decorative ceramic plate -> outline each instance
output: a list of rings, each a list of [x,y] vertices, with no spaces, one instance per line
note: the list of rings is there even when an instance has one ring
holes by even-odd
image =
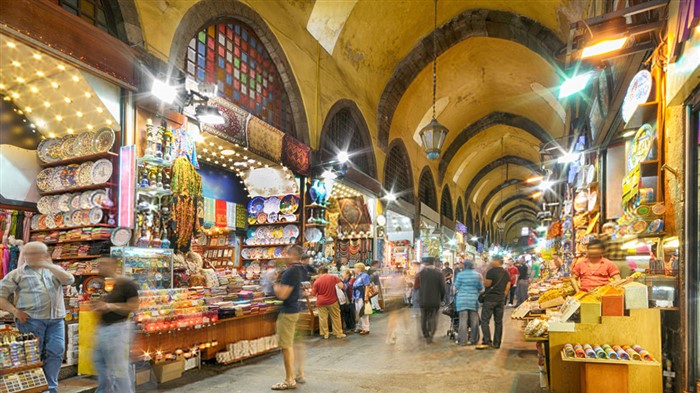
[[[264,198],[258,196],[254,198],[249,202],[248,207],[248,213],[257,217],[259,214],[263,212],[265,204],[265,202]]]
[[[103,212],[102,209],[95,207],[96,208],[92,208],[89,212],[89,223],[92,225],[99,224],[102,220],[103,216]]]
[[[283,231],[284,237],[290,238],[293,237],[298,237],[299,233],[299,228],[295,225],[288,225],[284,227]]]
[[[280,212],[284,214],[294,214],[298,210],[299,204],[299,199],[296,195],[290,194],[285,196],[282,200],[280,204]]]
[[[103,277],[99,276],[90,276],[83,281],[82,286],[87,293],[89,294],[101,292],[105,289],[105,281]]]
[[[574,201],[574,207],[576,212],[581,212],[586,210],[588,203],[588,197],[586,192],[584,191],[580,191],[577,195]]]
[[[648,227],[648,223],[647,222],[643,220],[638,220],[640,221],[636,221],[632,226],[632,230],[634,234],[640,234],[646,231]]]
[[[96,190],[91,193],[91,198],[90,196],[91,204],[92,206],[96,208],[100,208],[103,206],[107,199],[107,192],[104,190]]]
[[[114,143],[115,139],[115,132],[110,128],[106,127],[98,130],[95,134],[93,140],[93,147],[92,151],[95,153],[100,153],[109,151],[112,147]]]
[[[63,158],[61,148],[62,144],[60,139],[45,139],[38,147],[38,153],[39,157],[43,162],[48,163],[52,163],[62,159]]]
[[[81,224],[84,226],[91,225],[90,216],[90,214],[91,210],[87,209],[89,210],[81,210],[81,216],[80,214],[81,220]]]
[[[46,220],[48,216],[49,215],[40,215],[39,218],[38,223],[38,227],[39,229],[43,229],[47,228],[46,224]]]
[[[643,205],[637,208],[635,212],[636,212],[637,216],[642,217],[648,217],[651,212],[651,208],[650,210],[649,206]]]
[[[52,191],[62,190],[63,189],[62,180],[62,172],[64,167],[55,167],[53,173],[52,172],[52,177],[50,180],[51,184],[50,187]]]
[[[250,252],[252,251],[249,249],[242,249],[241,252],[241,256],[246,259],[249,259],[251,255]]]
[[[64,188],[73,188],[79,186],[78,179],[78,171],[80,167],[78,164],[72,164],[65,166],[62,175],[62,184]]]
[[[647,124],[643,124],[637,132],[632,143],[628,156],[628,165],[629,169],[633,168],[638,164],[646,159],[652,147],[654,139],[654,131],[651,125]]]
[[[64,214],[60,213],[53,216],[54,223],[55,227],[64,227]]]
[[[108,182],[112,175],[113,171],[113,167],[111,161],[107,159],[100,159],[94,163],[92,174],[92,178],[93,184],[100,184]]]
[[[87,131],[80,134],[76,140],[77,148],[79,156],[84,156],[89,155],[93,153],[93,142],[95,135],[93,132]]]
[[[58,202],[58,197],[56,196],[52,196],[50,199],[50,214],[56,214],[60,212],[60,208]]]
[[[80,208],[83,209],[88,209],[92,207],[91,200],[92,192],[90,191],[86,191],[80,194]]]
[[[74,141],[77,137],[73,135],[68,135],[61,139],[62,140],[61,144],[61,148],[64,158],[69,158],[74,157],[73,152],[74,147],[73,146]]]
[[[258,213],[257,220],[258,224],[264,224],[267,220],[267,215],[264,213],[260,213],[259,215]]]
[[[87,186],[92,184],[92,173],[94,162],[86,162],[81,164],[78,170],[77,181],[80,186]]]
[[[589,194],[588,199],[588,212],[593,211],[596,209],[598,198],[597,192],[595,191],[594,191]]]
[[[31,218],[30,225],[31,230],[38,230],[39,228],[39,220],[41,216],[40,215],[36,215]]]
[[[52,191],[52,184],[54,168],[46,168],[41,171],[37,176],[36,181],[37,187],[42,191]]]
[[[272,213],[279,213],[280,209],[280,202],[281,202],[279,198],[275,196],[272,196],[265,201],[264,206],[263,212],[269,215]]]
[[[322,236],[323,236],[321,232],[318,228],[313,227],[308,229],[307,228],[305,235],[306,239],[310,242],[315,243],[321,240]]]
[[[652,212],[656,215],[663,215],[665,212],[665,205],[661,203],[657,203],[659,204],[655,204],[652,208]]]
[[[54,220],[54,216],[52,215],[47,215],[46,218],[45,222],[46,228],[52,229],[56,228],[56,224]]]
[[[71,194],[61,194],[58,198],[58,206],[61,212],[67,212],[71,210],[70,206]]]
[[[72,210],[76,210],[81,208],[81,193],[76,193],[72,195],[70,203],[71,209]]]
[[[282,257],[283,253],[283,248],[281,247],[276,247],[274,250],[274,256],[275,258],[279,258]]]
[[[257,217],[252,215],[251,214],[248,218],[248,224],[251,225],[255,225],[257,222]]]
[[[37,207],[38,211],[42,214],[48,214],[50,213],[51,203],[51,197],[49,196],[44,196],[39,199],[37,203]]]
[[[256,237],[255,236],[255,230],[251,228],[247,230],[247,237],[248,239]]]
[[[595,170],[595,166],[593,165],[589,165],[591,166],[588,166],[586,178],[586,183],[588,184],[592,183],[595,179],[596,172]]]
[[[70,212],[66,212],[68,213],[63,213],[63,222],[65,227],[72,227],[76,225],[72,222],[72,213]]]
[[[647,231],[655,233],[663,230],[664,226],[664,221],[660,219],[656,219],[652,221],[651,222]]]
[[[278,219],[278,215],[276,212],[272,212],[268,214],[268,223],[276,223]]]
[[[71,220],[74,226],[80,226],[82,223],[82,211],[80,210],[76,210],[72,212],[71,216]]]

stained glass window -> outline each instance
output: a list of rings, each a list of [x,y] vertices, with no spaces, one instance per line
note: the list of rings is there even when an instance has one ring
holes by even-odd
[[[117,36],[116,32],[115,19],[108,4],[103,0],[59,0],[59,5],[65,10],[81,18],[91,24],[114,36]]]
[[[215,84],[218,88],[218,94],[271,125],[295,137],[295,131],[291,107],[279,73],[268,52],[259,38],[250,27],[240,21],[234,19],[212,25],[201,31],[190,41],[187,51],[186,62],[186,72],[198,82]]]

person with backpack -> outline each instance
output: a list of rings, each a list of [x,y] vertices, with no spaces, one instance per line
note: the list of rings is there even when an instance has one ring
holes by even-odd
[[[479,299],[483,304],[481,317],[482,339],[482,344],[476,347],[477,349],[500,348],[502,342],[503,326],[503,321],[505,298],[510,289],[510,276],[507,271],[503,268],[503,257],[499,255],[494,255],[491,259],[491,267],[487,272],[483,282],[486,289]],[[490,329],[490,320],[493,315],[495,326],[493,341]]]

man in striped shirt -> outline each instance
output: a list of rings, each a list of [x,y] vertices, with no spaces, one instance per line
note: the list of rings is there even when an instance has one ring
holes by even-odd
[[[474,266],[471,261],[465,260],[464,265],[464,269],[457,275],[455,280],[456,298],[455,310],[459,313],[458,345],[475,345],[479,339],[479,330],[480,320],[478,312],[479,304],[478,297],[483,288],[483,282],[480,274],[474,270]],[[467,342],[467,328],[471,329],[471,333]]]
[[[58,378],[65,346],[65,330],[64,319],[66,315],[63,294],[63,286],[73,284],[74,277],[52,262],[46,245],[40,242],[29,242],[24,247],[20,256],[19,267],[8,274],[0,283],[0,308],[13,314],[18,330],[22,333],[33,333],[40,341],[44,373],[47,379],[50,393],[57,393]],[[8,300],[9,296],[15,294],[15,306]]]

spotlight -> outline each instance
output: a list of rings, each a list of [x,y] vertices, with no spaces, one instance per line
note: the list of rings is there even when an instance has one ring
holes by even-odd
[[[564,163],[564,164],[576,162],[579,159],[580,155],[579,153],[571,152],[565,154],[561,157],[559,157],[557,161],[560,163]]]
[[[153,82],[151,93],[160,100],[166,103],[171,104],[177,96],[177,92],[175,87],[168,84],[156,78]]]
[[[560,89],[559,98],[567,97],[584,89],[593,75],[593,72],[589,72],[574,77],[565,81],[562,85]]]
[[[195,110],[198,121],[203,124],[216,125],[221,125],[225,123],[225,119],[224,118],[216,107],[209,105],[198,105]]]
[[[588,46],[584,48],[581,54],[581,58],[583,59],[618,50],[622,48],[626,43],[629,37],[621,37],[623,38],[605,40],[598,42],[595,44]]]
[[[342,151],[338,153],[337,158],[340,163],[345,163],[349,161],[349,156],[348,152],[344,151]]]

